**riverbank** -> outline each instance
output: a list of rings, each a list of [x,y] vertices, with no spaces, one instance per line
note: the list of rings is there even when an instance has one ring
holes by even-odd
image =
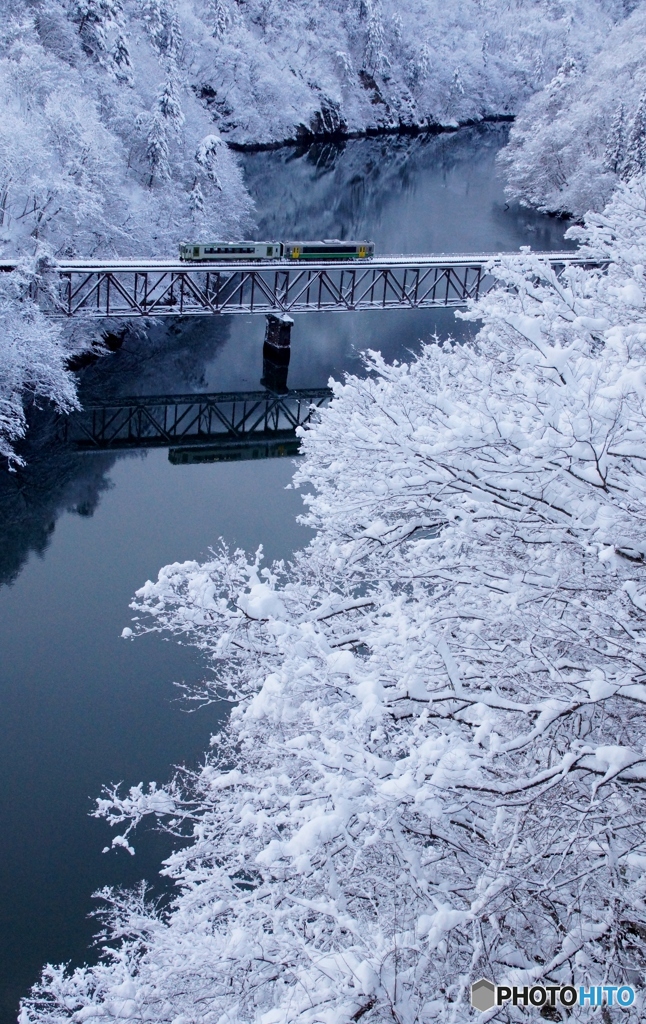
[[[510,123],[514,122],[516,114],[502,114],[500,115],[489,115],[476,119],[469,119],[456,123],[449,124],[423,123],[411,125],[403,124],[392,126],[368,127],[362,130],[350,131],[331,131],[315,132],[302,126],[302,130],[294,136],[270,143],[238,143],[224,139],[231,150],[239,152],[262,152],[289,147],[305,149],[314,144],[329,143],[338,145],[349,140],[390,136],[400,136],[437,135],[457,132],[463,128],[489,123],[494,124]]]

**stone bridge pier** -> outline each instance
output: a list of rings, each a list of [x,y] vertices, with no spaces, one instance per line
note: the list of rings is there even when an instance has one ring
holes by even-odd
[[[269,313],[266,317],[266,329],[263,350],[263,374],[260,383],[269,390],[277,394],[286,394],[289,390],[287,385],[288,373],[291,351],[291,332],[294,322],[292,318],[285,314],[277,315]]]

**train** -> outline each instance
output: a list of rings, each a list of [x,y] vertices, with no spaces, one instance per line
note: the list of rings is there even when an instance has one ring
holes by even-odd
[[[326,239],[315,241],[240,241],[236,242],[218,241],[206,243],[189,242],[180,244],[179,254],[182,261],[198,262],[221,261],[245,261],[282,259],[295,260],[364,260],[374,257],[374,243],[367,241],[347,241],[336,239]]]

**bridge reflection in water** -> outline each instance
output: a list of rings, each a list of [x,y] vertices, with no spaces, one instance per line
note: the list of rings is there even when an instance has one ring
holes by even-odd
[[[82,451],[111,451],[167,447],[171,463],[182,464],[289,456],[298,454],[299,444],[296,429],[307,424],[320,408],[331,400],[330,388],[290,389],[281,394],[265,391],[232,392],[200,394],[132,397],[86,407],[81,411],[59,419],[58,439]]]

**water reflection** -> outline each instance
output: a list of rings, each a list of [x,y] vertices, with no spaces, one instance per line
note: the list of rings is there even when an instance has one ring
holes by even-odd
[[[565,223],[506,202],[503,185],[496,172],[496,155],[508,139],[508,124],[487,124],[450,133],[348,140],[341,144],[317,144],[305,150],[290,148],[242,155],[245,179],[256,203],[258,238],[306,237],[369,238],[375,242],[377,253],[439,253],[513,251],[528,243],[536,250],[568,248],[563,241]]]
[[[304,150],[293,148],[242,154],[245,179],[257,206],[257,238],[311,237],[369,238],[375,242],[377,253],[435,253],[516,251],[524,244],[536,250],[559,250],[575,247],[564,239],[567,221],[547,217],[506,202],[503,185],[496,172],[496,156],[508,137],[508,125],[485,125],[446,134],[356,139],[340,144],[318,144]],[[329,377],[362,372],[362,351],[379,349],[387,360],[410,358],[433,335],[461,340],[472,334],[474,327],[458,320],[451,309],[296,314],[289,376],[292,388],[325,385]],[[228,337],[204,371],[208,391],[240,386],[261,347],[264,333],[263,317],[233,317]]]
[[[331,397],[330,388],[229,392],[130,397],[90,406],[72,415],[58,418],[60,438],[69,448],[89,452],[160,448],[169,448],[170,462],[183,463],[188,460],[179,457],[179,450],[208,446],[212,451],[211,461],[227,461],[297,454],[297,430],[308,425],[319,409],[328,403]],[[290,451],[282,450],[286,443]],[[283,372],[281,382],[287,377]]]

